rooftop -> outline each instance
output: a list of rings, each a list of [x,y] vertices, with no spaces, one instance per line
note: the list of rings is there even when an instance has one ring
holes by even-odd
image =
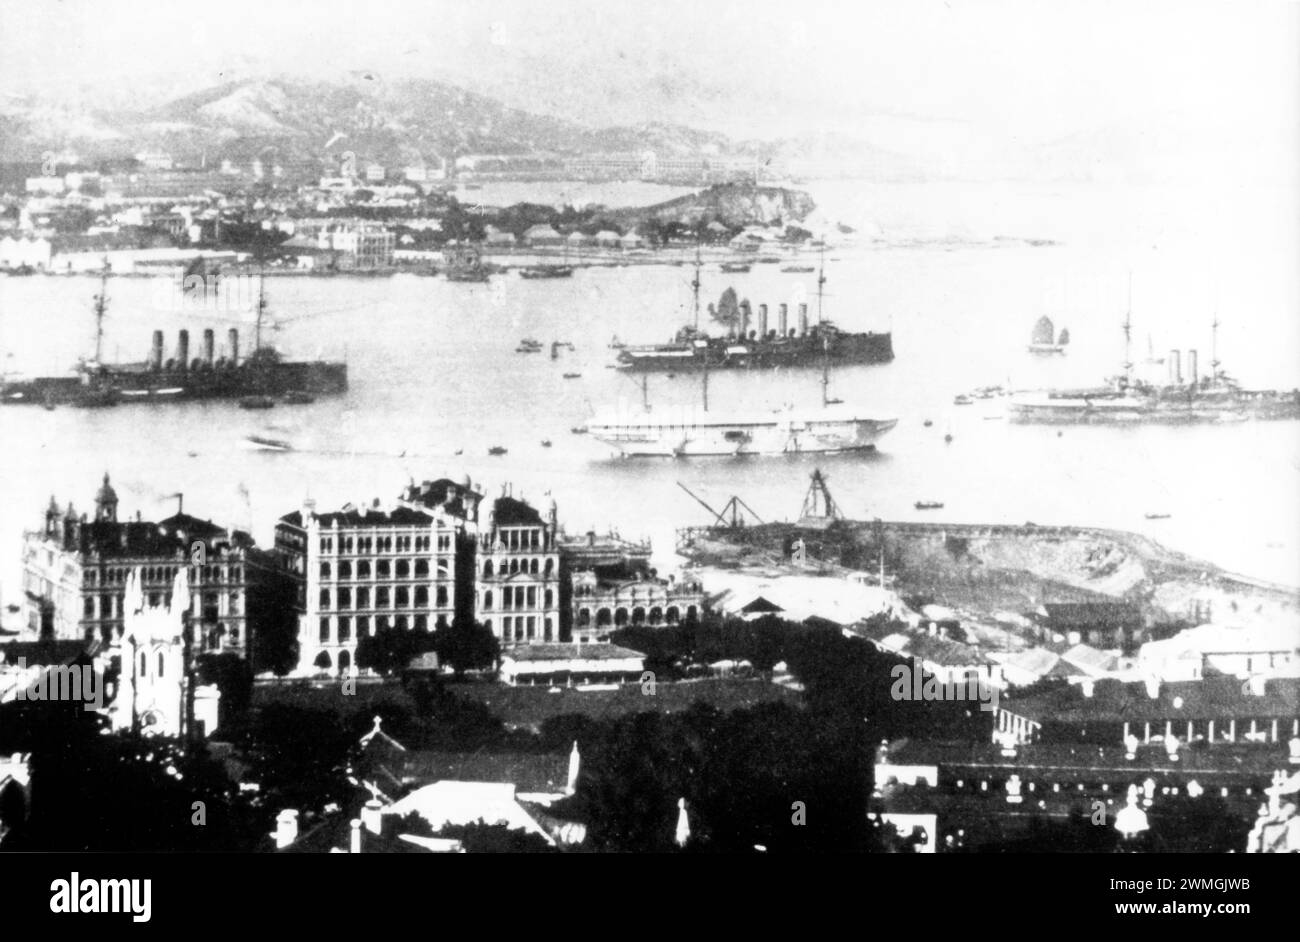
[[[602,643],[577,644],[571,643],[541,643],[537,644],[518,645],[507,649],[502,653],[503,659],[518,662],[533,662],[558,661],[579,659],[586,660],[615,660],[644,658],[644,654],[612,644]]]
[[[1083,723],[1100,721],[1137,722],[1175,720],[1221,720],[1235,717],[1292,719],[1300,712],[1300,678],[1277,678],[1266,681],[1262,696],[1243,692],[1241,679],[1221,676],[1195,681],[1161,683],[1157,697],[1149,696],[1146,685],[1103,679],[1095,683],[1092,698],[1075,686],[1022,698],[1010,694],[1003,697],[1002,708],[1014,714],[1041,722]]]

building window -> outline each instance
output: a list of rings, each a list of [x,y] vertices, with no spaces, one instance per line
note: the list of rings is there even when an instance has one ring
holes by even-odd
[[[368,636],[370,633],[370,616],[358,616],[356,619],[356,625],[358,637]]]
[[[347,650],[339,651],[338,662],[338,669],[340,674],[346,674],[349,670],[351,666],[351,653]]]
[[[589,626],[591,619],[591,614],[589,608],[583,608],[579,610],[578,617],[578,625],[581,627],[585,627]]]
[[[484,564],[483,571],[484,578],[491,578],[493,575],[493,564],[491,560],[487,560]]]
[[[530,640],[536,637],[536,620],[535,616],[527,616],[526,621],[526,637]]]
[[[319,639],[320,643],[328,643],[330,640],[330,624],[328,618],[320,618],[319,623]]]
[[[320,565],[320,574],[321,578],[327,579],[331,577],[331,564],[328,562],[322,562]]]
[[[338,638],[340,642],[346,642],[350,640],[351,636],[351,618],[346,616],[339,617],[339,636]]]
[[[319,595],[319,607],[323,610],[328,610],[331,606],[331,595],[329,589],[321,589]]]
[[[539,560],[536,558],[532,558],[530,565],[530,573],[536,576],[539,572]]]
[[[448,605],[449,600],[448,589],[444,586],[438,586],[436,592],[436,606],[440,608],[445,607]]]
[[[375,596],[375,604],[377,608],[388,608],[390,599],[389,590],[388,586],[381,586],[376,589]]]
[[[338,594],[338,607],[341,609],[347,609],[352,608],[351,589],[345,587],[337,590]]]
[[[338,575],[340,579],[348,580],[352,578],[352,562],[344,560],[339,563]]]
[[[89,596],[84,599],[83,606],[83,617],[93,619],[95,616],[95,600],[93,596]]]
[[[408,560],[402,559],[397,561],[396,566],[396,576],[399,578],[408,578],[410,573],[410,566]]]
[[[416,586],[414,594],[414,602],[415,606],[420,607],[426,606],[428,602],[428,590],[427,586]]]
[[[357,575],[358,579],[369,579],[371,576],[371,563],[367,560],[362,560],[357,563]]]
[[[545,635],[544,640],[549,641],[553,640],[552,633],[553,635],[553,622],[550,617],[546,617],[544,620]]]
[[[387,560],[379,560],[376,564],[376,573],[378,578],[390,578],[391,569],[390,562]]]
[[[408,630],[408,617],[405,615],[398,615],[396,618],[396,626],[397,630],[402,631]]]
[[[427,632],[428,628],[427,616],[422,614],[414,616],[414,629],[419,632]]]
[[[164,669],[165,665],[163,652],[159,651],[157,655],[157,676],[160,680],[164,675]]]
[[[415,563],[415,567],[414,571],[416,576],[419,577],[427,576],[429,571],[429,564],[427,559],[418,559]]]
[[[408,588],[404,586],[399,586],[395,592],[395,606],[401,608],[409,607],[410,601],[409,592]]]
[[[370,607],[370,589],[367,587],[358,587],[356,590],[356,609],[364,609]]]
[[[485,611],[492,609],[494,599],[492,590],[485,590],[483,598],[483,606]]]
[[[615,611],[614,620],[615,627],[622,627],[628,624],[629,616],[626,608],[620,607]]]
[[[544,593],[544,609],[550,609],[553,607],[553,591],[550,589],[546,589]]]

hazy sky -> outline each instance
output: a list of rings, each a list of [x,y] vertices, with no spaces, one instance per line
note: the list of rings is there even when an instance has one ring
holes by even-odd
[[[326,73],[358,69],[452,79],[520,105],[594,123],[673,120],[761,138],[823,130],[851,133],[864,122],[906,124],[909,135],[926,133],[1051,138],[1110,124],[1174,116],[1296,148],[1300,132],[1300,4],[1262,0],[1150,2],[908,0],[904,2],[724,0],[432,0],[231,0],[205,5],[160,0],[0,0],[0,89],[87,82],[131,90],[141,84],[186,90],[257,71]]]

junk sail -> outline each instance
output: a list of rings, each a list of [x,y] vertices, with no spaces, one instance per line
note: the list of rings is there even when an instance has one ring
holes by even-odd
[[[1031,343],[1037,345],[1053,345],[1055,334],[1053,323],[1050,318],[1043,316],[1038,320],[1033,329],[1031,337]]]

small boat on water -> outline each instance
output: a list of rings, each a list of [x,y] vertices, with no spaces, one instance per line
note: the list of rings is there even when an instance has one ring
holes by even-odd
[[[1172,514],[1159,512],[1151,512],[1144,515],[1145,519],[1150,520],[1156,520],[1169,519]]]
[[[275,407],[275,401],[270,396],[243,396],[239,401],[239,406],[241,409],[252,410],[269,409]]]
[[[286,404],[299,405],[311,404],[315,402],[315,396],[305,392],[299,391],[291,391],[282,398]]]
[[[546,439],[541,441],[541,447],[548,448],[552,447],[552,440]]]
[[[539,265],[535,266],[528,266],[520,269],[520,276],[525,279],[547,279],[572,277],[574,270],[572,266],[564,265]]]
[[[534,339],[526,338],[519,342],[515,352],[520,353],[540,353],[543,348],[541,342]]]
[[[815,266],[807,266],[791,265],[782,267],[781,271],[785,273],[810,273],[816,270]]]
[[[954,399],[954,405],[970,405],[974,401],[971,396],[964,394],[959,394]]]
[[[245,436],[242,444],[246,449],[255,450],[285,452],[294,450],[292,444],[285,440],[253,435]]]
[[[933,424],[932,420],[926,419],[923,423],[924,427],[931,427]]]
[[[488,449],[488,454],[492,456],[499,456],[507,454],[508,450],[504,447],[500,446],[493,446]]]
[[[926,510],[941,509],[945,506],[943,502],[933,501],[917,501],[914,505],[915,509],[920,510]]]
[[[579,435],[588,434],[588,429],[584,426],[575,426],[570,429],[572,434]]]
[[[720,266],[720,271],[728,273],[748,273],[751,269],[753,263],[741,262],[723,262]]]
[[[574,379],[581,378],[582,374],[574,372],[567,372],[563,374],[563,379]]]

